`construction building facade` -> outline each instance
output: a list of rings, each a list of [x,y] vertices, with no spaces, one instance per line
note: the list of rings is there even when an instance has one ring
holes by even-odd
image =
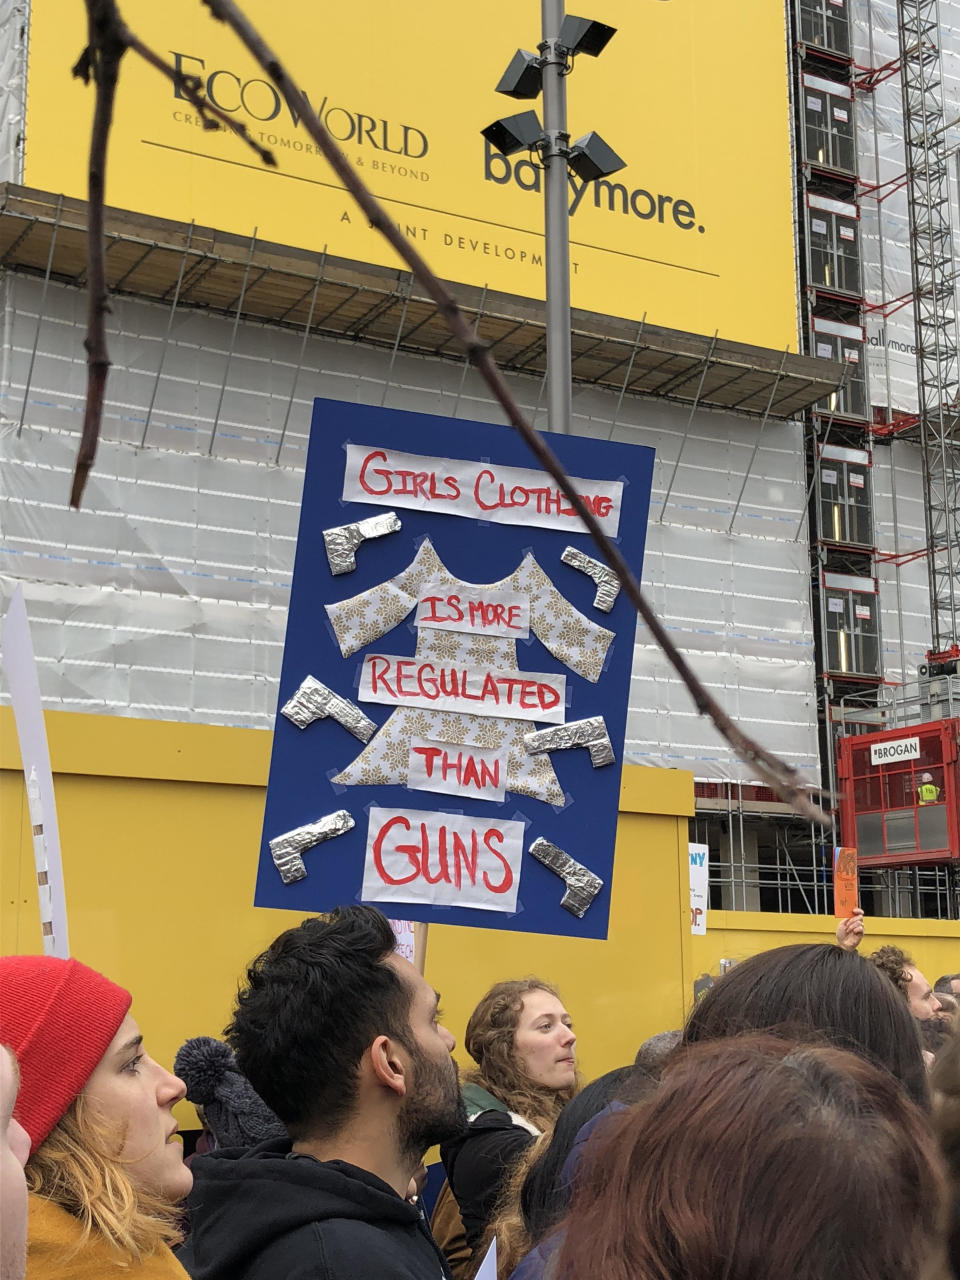
[[[653,445],[657,458],[643,580],[655,608],[704,681],[745,728],[836,801],[843,843],[864,843],[860,891],[871,915],[960,918],[960,849],[956,812],[957,735],[930,726],[960,724],[960,461],[957,279],[960,169],[960,0],[791,0],[785,8],[760,0],[726,16],[711,11],[701,53],[678,43],[662,75],[696,55],[659,116],[622,87],[606,135],[629,160],[626,178],[574,193],[573,434]],[[259,126],[288,175],[247,178],[258,162],[231,139],[213,144],[169,86],[163,88],[168,135],[129,115],[116,149],[152,144],[135,189],[122,174],[109,186],[106,221],[111,369],[98,456],[79,512],[67,504],[86,392],[86,200],[74,135],[51,142],[50,95],[69,82],[69,61],[52,67],[50,17],[25,0],[0,0],[3,109],[0,125],[0,454],[6,513],[0,548],[0,597],[24,589],[47,707],[89,714],[267,729],[273,725],[310,416],[315,397],[496,422],[499,410],[407,270],[371,250],[321,160],[293,149],[301,137],[253,72],[214,58],[198,25],[153,33],[160,49]],[[478,131],[497,110],[493,73],[519,32],[515,5],[495,4],[504,19],[485,70],[489,95],[456,99],[458,145],[493,212],[453,214],[442,202],[426,117],[329,107],[327,120],[411,240],[434,260],[537,427],[545,425],[542,237],[527,227],[540,217],[536,169],[490,156]],[[640,625],[637,630],[625,763],[693,771],[698,802],[690,837],[711,846],[711,906],[728,910],[831,913],[834,834],[801,822],[717,736]],[[939,745],[936,767],[924,744],[877,800],[840,815],[840,800],[872,766],[851,763],[849,742],[904,731]],[[681,7],[616,0],[601,17],[652,43],[690,35]],[[272,214],[255,200],[220,213],[209,186],[271,181]],[[753,51],[754,82],[734,84],[716,42]],[[920,812],[918,777],[937,768],[943,823]],[[670,151],[688,145],[696,199],[675,184]],[[297,204],[310,234],[287,231],[287,205]],[[574,76],[570,110],[589,116],[605,87],[581,108]],[[690,96],[711,75],[716,98],[696,103]],[[327,104],[319,72],[310,100]],[[270,7],[248,6],[269,25]]]

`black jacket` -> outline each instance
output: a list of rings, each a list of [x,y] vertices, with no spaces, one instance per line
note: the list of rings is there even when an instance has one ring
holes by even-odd
[[[478,1114],[458,1136],[441,1144],[440,1153],[450,1187],[459,1205],[467,1242],[474,1254],[481,1244],[488,1225],[516,1161],[535,1140],[530,1131],[515,1124],[508,1112],[490,1109]]]
[[[273,1140],[248,1150],[223,1150],[193,1159],[194,1186],[187,1203],[191,1221],[190,1236],[178,1252],[178,1259],[194,1280],[383,1280],[449,1280],[445,1262],[418,1210],[375,1175],[341,1161],[321,1162],[308,1157],[290,1155],[290,1142]]]

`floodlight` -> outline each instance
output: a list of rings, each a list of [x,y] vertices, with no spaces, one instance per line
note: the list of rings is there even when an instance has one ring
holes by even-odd
[[[584,53],[593,56],[599,56],[617,29],[597,21],[569,15],[563,17],[557,41],[572,54]]]
[[[480,131],[490,144],[504,155],[508,156],[522,150],[529,150],[543,138],[543,132],[537,113],[531,110],[496,121]]]
[[[496,92],[519,99],[534,99],[540,94],[542,78],[540,62],[536,55],[525,50],[518,49],[496,87]]]
[[[584,181],[588,181],[606,176],[624,168],[626,164],[597,133],[591,132],[576,141],[567,156],[569,167]]]

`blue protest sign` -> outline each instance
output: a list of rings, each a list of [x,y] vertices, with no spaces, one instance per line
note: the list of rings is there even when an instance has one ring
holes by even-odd
[[[510,428],[318,399],[312,423],[255,900],[257,905],[316,912],[359,900],[411,920],[598,938],[606,937],[636,616],[563,496]],[[547,440],[639,577],[641,570],[653,464],[650,448],[551,435]]]

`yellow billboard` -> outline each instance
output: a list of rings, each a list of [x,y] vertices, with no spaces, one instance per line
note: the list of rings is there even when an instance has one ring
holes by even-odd
[[[785,6],[775,0],[604,0],[595,15],[619,30],[598,59],[580,56],[566,82],[571,137],[597,130],[627,164],[606,181],[569,181],[573,305],[593,311],[779,349],[797,350],[790,132]],[[493,91],[516,46],[535,50],[540,36],[540,0],[420,0],[412,6],[377,0],[322,5],[296,0],[244,0],[244,7],[285,61],[327,126],[402,230],[446,279],[539,299],[544,296],[542,170],[524,155],[504,159],[479,134],[493,120],[532,106]],[[289,108],[232,35],[198,0],[120,0],[124,17],[142,38],[184,72],[199,77],[210,97],[275,153],[279,167],[268,170],[236,136],[204,130],[190,102],[131,52],[123,60],[108,172],[107,199],[111,205],[271,241],[391,267],[400,265],[393,251],[364,222]],[[43,190],[83,197],[93,91],[69,76],[85,38],[84,6],[77,0],[32,0],[24,183]]]

